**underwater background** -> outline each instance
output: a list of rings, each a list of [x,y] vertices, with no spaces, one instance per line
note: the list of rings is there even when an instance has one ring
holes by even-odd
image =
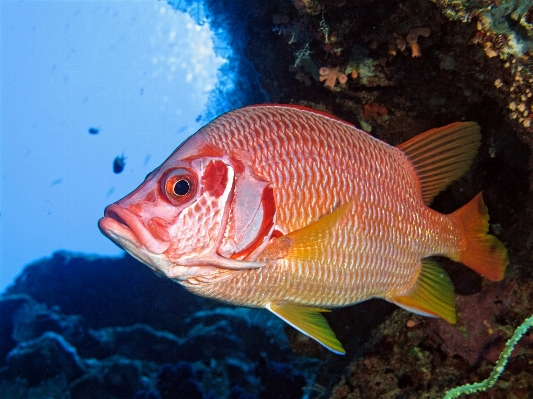
[[[461,120],[476,120],[482,127],[483,143],[472,169],[435,199],[432,208],[444,213],[454,211],[482,190],[490,213],[491,230],[506,244],[511,262],[503,282],[490,283],[463,266],[446,259],[438,259],[456,285],[457,325],[412,314],[378,299],[328,313],[326,317],[348,353],[344,356],[334,355],[266,311],[232,307],[192,295],[170,280],[162,279],[128,255],[121,258],[89,257],[62,251],[29,265],[0,298],[0,398],[440,398],[452,387],[487,379],[515,328],[533,313],[533,205],[531,201],[531,150],[533,143],[533,6],[529,1],[331,0],[210,0],[168,2],[178,11],[187,11],[199,23],[209,23],[221,45],[214,47],[228,60],[218,72],[218,81],[199,120],[205,124],[223,112],[248,104],[268,102],[303,105],[334,114],[394,146],[428,129]],[[515,346],[501,376],[487,392],[473,393],[472,398],[533,398],[533,336],[527,333]]]

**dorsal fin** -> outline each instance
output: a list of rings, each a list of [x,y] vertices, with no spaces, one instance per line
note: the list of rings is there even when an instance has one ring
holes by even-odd
[[[457,122],[446,126],[429,130],[416,136],[396,147],[406,154],[413,164],[418,174],[424,202],[429,205],[437,194],[443,190],[451,183],[458,178],[470,167],[480,145],[481,136],[480,127],[476,122]]]

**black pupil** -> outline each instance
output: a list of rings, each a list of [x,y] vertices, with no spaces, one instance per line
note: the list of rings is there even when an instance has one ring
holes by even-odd
[[[181,196],[185,195],[189,192],[190,188],[190,183],[186,180],[182,179],[182,180],[177,181],[174,186],[174,193],[179,196]]]

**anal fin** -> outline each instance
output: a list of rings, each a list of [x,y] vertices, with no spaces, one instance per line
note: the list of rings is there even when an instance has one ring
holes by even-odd
[[[413,290],[409,295],[389,298],[389,301],[405,309],[417,314],[432,317],[440,317],[452,324],[456,323],[455,299],[453,283],[445,271],[433,260],[423,258],[421,271],[416,285]]]
[[[326,319],[322,316],[321,312],[328,312],[330,310],[291,304],[274,304],[270,303],[265,307],[270,311],[299,331],[313,339],[331,351],[337,354],[344,355],[345,351],[341,343],[340,343],[331,329]]]

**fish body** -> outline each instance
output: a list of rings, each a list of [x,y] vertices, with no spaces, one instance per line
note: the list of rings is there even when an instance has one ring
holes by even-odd
[[[99,223],[102,232],[151,268],[176,281],[192,292],[236,305],[265,308],[336,353],[345,352],[320,313],[332,308],[354,304],[370,298],[383,298],[415,312],[455,322],[453,287],[447,275],[427,257],[441,255],[463,263],[492,280],[501,280],[508,262],[505,248],[495,237],[488,234],[488,214],[480,193],[468,204],[447,216],[428,207],[433,197],[470,166],[480,142],[479,126],[472,122],[458,123],[426,132],[397,147],[391,146],[332,116],[302,107],[279,105],[262,105],[242,108],[222,115],[201,129],[184,143],[131,194],[108,207]]]
[[[115,158],[113,162],[113,171],[115,174],[119,174],[120,173],[124,170],[126,157],[123,154],[116,157]]]

